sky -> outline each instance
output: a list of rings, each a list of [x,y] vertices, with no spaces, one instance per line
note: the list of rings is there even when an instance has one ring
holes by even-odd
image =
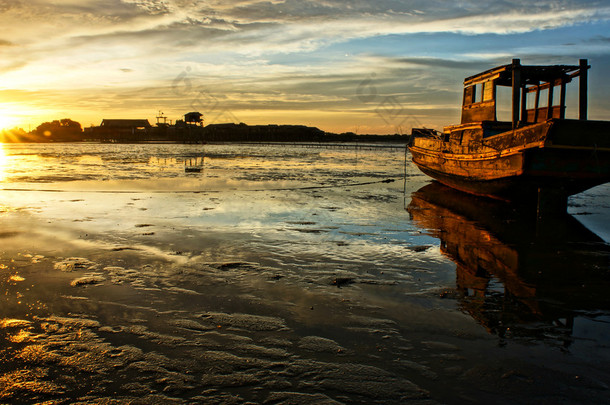
[[[86,126],[99,125],[104,118],[145,118],[154,124],[159,111],[173,121],[190,111],[201,111],[206,123],[293,124],[316,126],[326,131],[385,134],[410,132],[411,127],[439,128],[459,122],[463,78],[519,58],[523,64],[578,64],[578,59],[587,58],[592,66],[589,75],[589,119],[610,119],[610,83],[610,1],[561,0],[557,1],[516,0],[462,1],[417,0],[411,1],[389,0],[205,0],[0,0],[0,121],[0,128],[19,126],[28,130],[53,119],[70,118]]]

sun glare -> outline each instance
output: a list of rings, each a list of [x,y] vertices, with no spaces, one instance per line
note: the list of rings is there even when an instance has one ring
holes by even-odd
[[[12,117],[5,115],[0,115],[0,130],[6,130],[14,128],[18,123],[18,120]]]

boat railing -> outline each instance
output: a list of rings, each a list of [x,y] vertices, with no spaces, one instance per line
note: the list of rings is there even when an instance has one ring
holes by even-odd
[[[424,128],[412,128],[411,138],[412,137],[422,137],[440,139],[442,138],[442,133],[434,129]]]

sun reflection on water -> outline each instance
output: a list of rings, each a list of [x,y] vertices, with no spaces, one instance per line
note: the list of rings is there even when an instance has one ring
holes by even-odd
[[[0,182],[4,181],[6,176],[6,173],[5,175],[8,159],[3,143],[0,143]]]

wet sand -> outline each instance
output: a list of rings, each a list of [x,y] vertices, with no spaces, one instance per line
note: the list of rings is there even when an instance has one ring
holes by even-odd
[[[505,207],[461,197],[434,185],[404,158],[404,149],[350,149],[208,145],[4,145],[0,160],[0,309],[0,402],[7,403],[417,403],[607,403],[610,392],[610,303],[606,296],[610,269],[608,186],[571,198],[569,216],[548,225],[548,232],[518,213],[506,213]]]

